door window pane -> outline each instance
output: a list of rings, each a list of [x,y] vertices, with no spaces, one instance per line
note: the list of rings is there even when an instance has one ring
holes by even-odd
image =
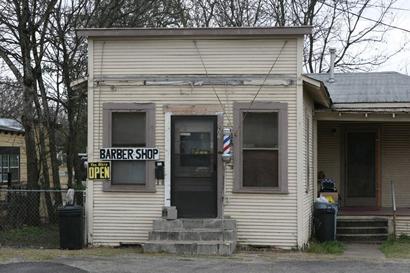
[[[180,162],[181,166],[210,166],[210,157],[212,153],[211,148],[211,136],[210,132],[180,132]]]
[[[143,112],[113,112],[112,115],[112,147],[144,147],[146,144],[146,114]]]
[[[243,148],[278,148],[278,112],[248,112],[243,114],[243,118],[246,118],[243,122]]]
[[[243,150],[243,187],[278,187],[278,150]]]

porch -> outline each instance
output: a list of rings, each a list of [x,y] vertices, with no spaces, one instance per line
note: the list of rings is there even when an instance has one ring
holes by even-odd
[[[393,207],[392,182],[395,190],[396,220],[396,233],[410,235],[410,122],[408,114],[403,114],[396,120],[397,115],[390,113],[386,114],[374,113],[369,114],[359,113],[318,113],[317,130],[317,171],[334,180],[336,184],[340,199],[339,219],[386,219],[389,223],[389,233],[393,233]],[[333,120],[329,116],[333,114]]]
[[[353,212],[359,208],[364,212],[373,213],[379,211],[386,214],[393,205],[392,200],[391,183],[393,182],[395,188],[396,208],[410,208],[410,122],[345,121],[337,120],[319,120],[317,126],[317,172],[335,181],[340,197],[340,205],[348,211]]]
[[[378,217],[376,216],[385,217],[392,217],[393,215],[393,208],[391,207],[372,208],[360,207],[343,207],[345,208],[341,208],[338,212],[338,216],[373,216]],[[404,217],[410,217],[410,208],[406,207],[400,207],[396,209],[396,216],[399,217],[403,216]]]

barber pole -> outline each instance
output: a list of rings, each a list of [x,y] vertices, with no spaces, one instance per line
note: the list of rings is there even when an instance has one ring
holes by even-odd
[[[222,158],[225,162],[229,162],[231,160],[232,156],[232,138],[231,129],[227,128],[224,129],[223,146],[223,151]]]

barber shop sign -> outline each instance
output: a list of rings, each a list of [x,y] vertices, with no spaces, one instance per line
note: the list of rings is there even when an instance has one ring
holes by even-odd
[[[126,148],[121,147],[117,148],[104,148],[100,149],[100,160],[159,160],[159,150],[156,148],[136,148],[132,147]]]

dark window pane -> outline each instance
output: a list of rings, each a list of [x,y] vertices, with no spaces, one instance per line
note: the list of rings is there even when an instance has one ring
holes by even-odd
[[[19,179],[18,168],[10,168],[11,178],[12,181],[18,181]]]
[[[113,112],[112,115],[112,147],[124,147],[128,146],[133,147],[144,147],[146,144],[146,114],[139,112]]]
[[[146,176],[145,171],[146,161],[111,161],[112,167],[112,184],[122,184],[131,185],[129,184],[138,185],[144,185]]]
[[[250,150],[243,150],[243,187],[278,187],[278,151],[272,151]]]
[[[2,164],[3,168],[7,168],[9,165],[9,155],[7,154],[3,154],[2,157]]]
[[[9,157],[10,167],[18,167],[19,164],[17,163],[19,163],[18,156],[17,154],[10,154]]]
[[[243,113],[243,117],[245,117],[243,124],[243,148],[278,148],[278,112],[246,112],[248,113]]]

